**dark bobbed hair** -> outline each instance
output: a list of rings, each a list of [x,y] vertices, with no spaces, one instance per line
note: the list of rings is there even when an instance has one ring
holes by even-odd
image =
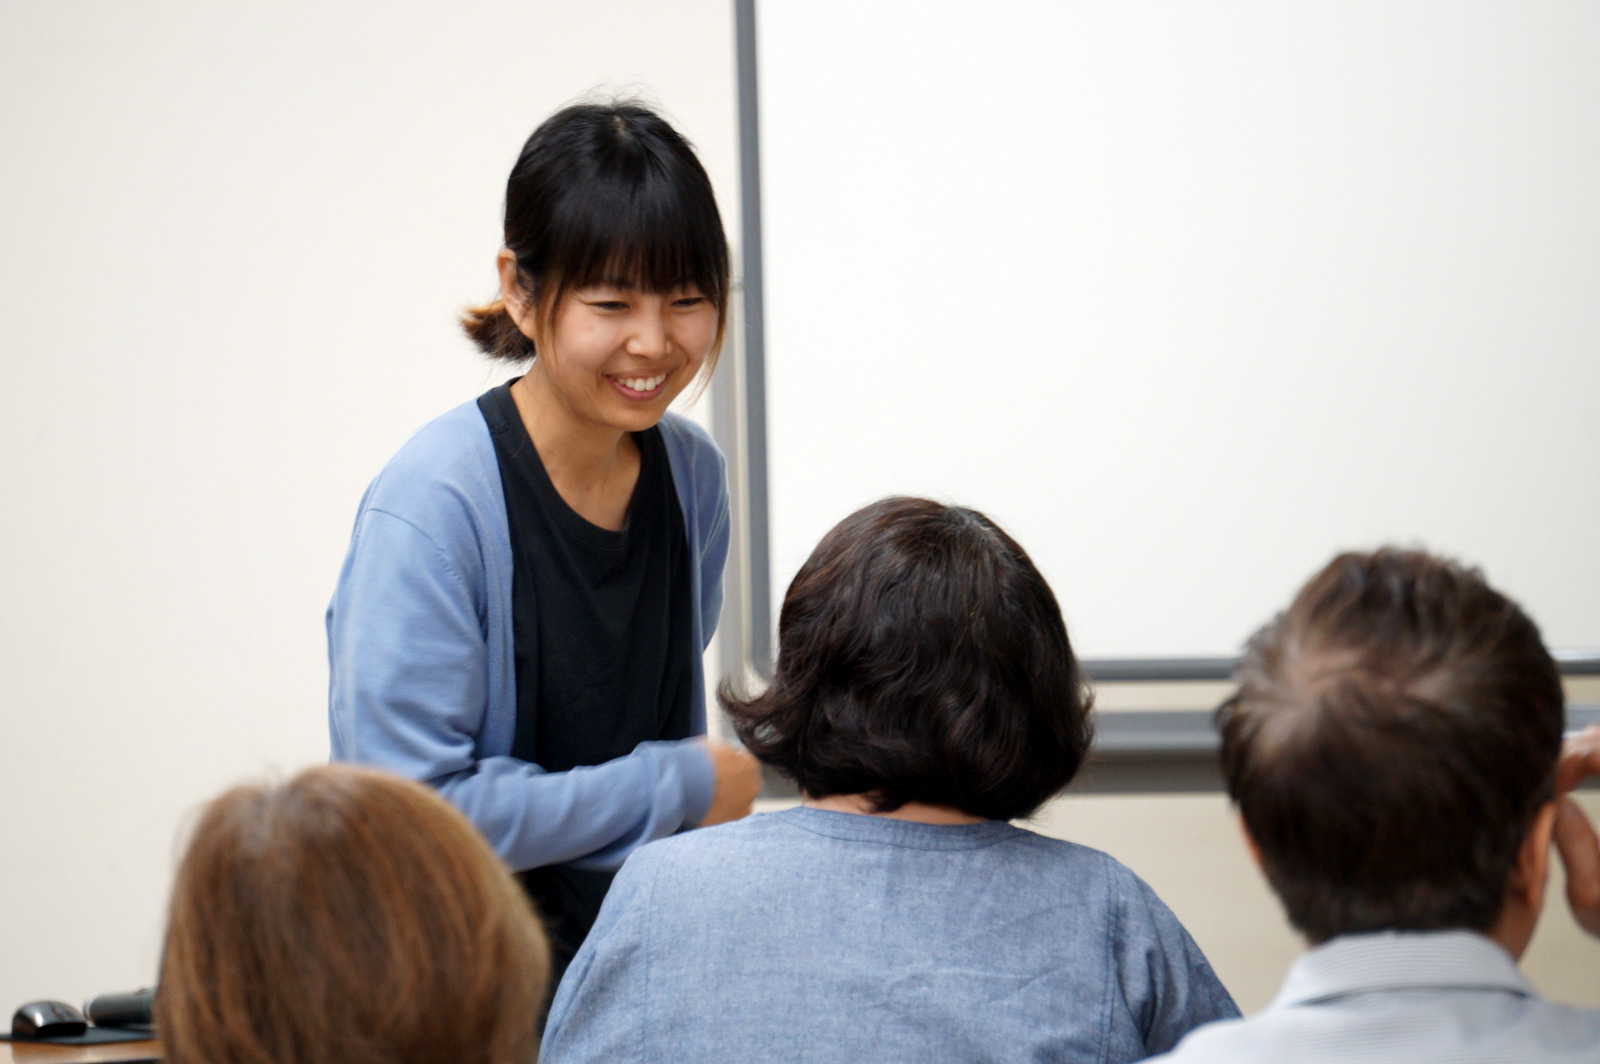
[[[1090,701],[1054,595],[1021,546],[979,512],[916,498],[892,497],[874,503],[845,518],[824,537],[790,584],[781,612],[776,674],[764,694],[742,699],[725,683],[720,697],[741,739],[755,756],[792,778],[808,796],[870,795],[881,813],[913,801],[955,807],[969,814],[998,820],[1025,817],[1066,786],[1078,771],[1092,738]]]
[[[1416,550],[1342,554],[1309,581],[1286,610],[1250,639],[1238,671],[1239,691],[1218,710],[1226,784],[1261,854],[1265,874],[1285,906],[1291,923],[1316,943],[1343,934],[1392,930],[1489,929],[1499,917],[1524,835],[1539,809],[1552,798],[1564,718],[1560,675],[1535,626],[1516,604],[1487,585],[1479,572]]]
[[[549,961],[545,937],[526,896],[477,831],[437,793],[417,783],[368,769],[335,764],[309,769],[282,785],[239,786],[209,803],[193,833],[173,886],[155,1006],[165,1059],[172,1064],[434,1064],[534,1064]]]
[[[504,245],[516,256],[518,284],[533,303],[538,334],[546,334],[561,296],[571,288],[617,282],[657,294],[692,285],[713,302],[719,312],[716,338],[702,373],[711,372],[725,331],[730,280],[729,250],[710,181],[689,143],[652,110],[636,102],[623,100],[605,104],[577,104],[553,114],[530,135],[508,179],[504,212]],[[534,358],[537,345],[519,330],[501,300],[466,310],[461,322],[468,335],[491,357],[515,361]]]

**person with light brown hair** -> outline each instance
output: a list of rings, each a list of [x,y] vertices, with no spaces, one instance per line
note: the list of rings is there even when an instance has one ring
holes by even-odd
[[[167,1064],[532,1064],[537,1055],[537,1025],[550,964],[546,937],[522,889],[465,818],[432,790],[371,769],[329,765],[306,770],[282,785],[245,785],[230,790],[206,806],[182,859],[173,889],[154,1012]]]

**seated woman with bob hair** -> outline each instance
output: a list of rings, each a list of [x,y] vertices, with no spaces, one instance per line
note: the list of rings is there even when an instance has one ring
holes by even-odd
[[[1091,742],[1090,699],[1052,592],[1021,547],[980,513],[921,499],[889,498],[857,511],[828,533],[794,579],[782,606],[777,674],[763,695],[722,698],[740,736],[755,756],[796,780],[804,797],[798,807],[651,843],[630,856],[554,1000],[543,1057],[552,1064],[613,1060],[723,1062],[1134,1061],[1165,1050],[1199,1024],[1239,1013],[1193,941],[1147,885],[1108,855],[1013,826],[1070,783]]]
[[[419,784],[369,769],[330,765],[307,770],[283,785],[239,786],[211,802],[200,819],[175,878],[154,1012],[167,1064],[534,1064],[549,960],[545,936],[525,894],[473,827],[439,795]]]

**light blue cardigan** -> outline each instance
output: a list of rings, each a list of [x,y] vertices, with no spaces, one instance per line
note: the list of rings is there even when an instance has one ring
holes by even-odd
[[[642,743],[632,754],[600,765],[555,774],[510,756],[517,718],[512,615],[512,553],[498,461],[486,424],[474,400],[420,428],[388,463],[366,491],[327,617],[330,667],[329,722],[333,760],[367,763],[435,786],[474,823],[513,870],[574,861],[587,868],[614,869],[637,846],[700,822],[709,808],[714,782],[709,757],[696,740]],[[702,428],[670,412],[659,422],[690,543],[694,630],[703,649],[719,617],[730,530],[724,458]],[[705,684],[701,655],[694,655],[691,730],[705,732]]]

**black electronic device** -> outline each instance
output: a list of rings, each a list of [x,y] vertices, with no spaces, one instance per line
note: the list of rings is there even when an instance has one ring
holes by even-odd
[[[83,1013],[72,1005],[61,1002],[44,1000],[27,1003],[18,1008],[13,1016],[11,1032],[14,1038],[27,1039],[47,1039],[81,1035],[87,1030],[87,1021]]]
[[[100,994],[90,998],[85,1002],[83,1011],[89,1021],[98,1027],[137,1028],[148,1028],[153,1022],[153,989],[141,989],[132,992]]]

